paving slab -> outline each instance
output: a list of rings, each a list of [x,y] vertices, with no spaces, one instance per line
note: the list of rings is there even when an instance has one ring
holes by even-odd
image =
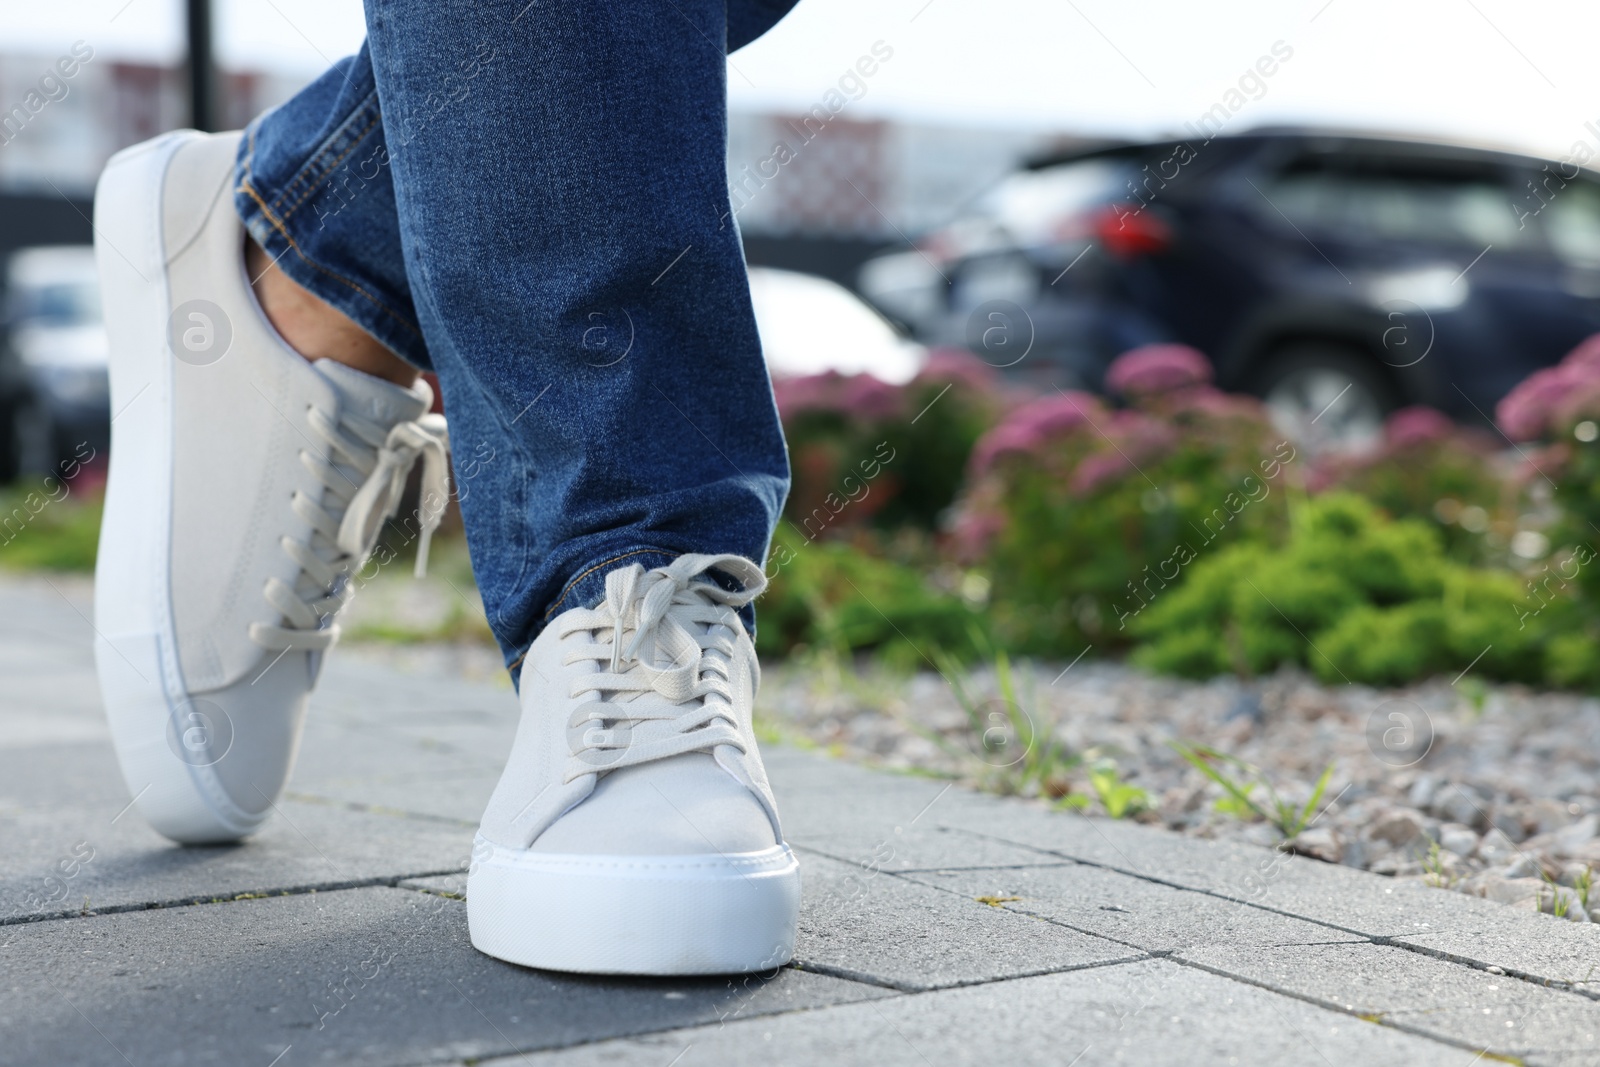
[[[14,589],[16,579],[7,578],[0,600],[0,676],[5,678],[4,699],[0,699],[0,749],[56,742],[80,742],[105,737],[104,720],[93,672],[92,629],[78,611],[87,609],[88,602],[78,587],[73,594],[81,603],[73,604],[39,580],[28,583],[20,596]]]
[[[1320,925],[1198,892],[1186,891],[1089,865],[1059,864],[1046,866],[913,872],[900,877],[969,898],[988,897],[1006,910],[1032,915],[1148,952],[1166,953],[1201,945],[1222,944],[1249,947],[1330,942],[1357,943],[1365,939]]]
[[[946,829],[938,822],[945,804],[961,805],[973,795],[950,782],[916,776],[867,771],[812,752],[772,745],[762,750],[784,821],[785,834],[790,842],[828,856],[879,870],[896,871],[977,866],[1035,865],[1042,860],[1037,849]]]
[[[482,956],[468,942],[463,903],[404,889],[376,888],[238,901],[0,928],[0,1033],[6,1034],[0,1061],[19,1064],[192,1065],[398,1064],[473,1059],[886,996],[882,988],[786,967],[766,976],[659,980],[593,979],[528,970]]]
[[[247,894],[273,894],[307,888],[389,883],[404,877],[446,872],[463,867],[470,859],[471,829],[415,819],[351,811],[332,805],[283,801],[261,832],[239,845],[196,847],[176,846],[145,826],[133,811],[111,823],[120,805],[64,806],[51,813],[30,812],[0,819],[0,926],[58,915],[110,911]]]
[[[492,1060],[493,1067],[510,1067],[514,1062],[617,1067],[708,1067],[712,1065],[866,1063],[879,1067],[982,1064],[1138,1064],[1153,1067],[1225,1064],[1234,1067],[1283,1067],[1288,1064],[1360,1064],[1364,1067],[1468,1067],[1481,1061],[1476,1054],[1161,960],[1119,965],[739,1021],[624,1040],[607,1041],[521,1060]]]
[[[965,896],[949,893],[887,873],[870,871],[816,855],[802,854],[803,902],[796,958],[801,967],[889,985],[906,991],[920,991],[1142,958],[1144,954],[1114,942],[1066,929]]]
[[[1480,966],[1496,966],[1508,972],[1553,984],[1568,986],[1585,995],[1600,999],[1600,924],[1580,924],[1523,909],[1474,901],[1482,906],[1437,915],[1426,930],[1398,938],[1398,942],[1447,958]]]
[[[1600,1003],[1572,993],[1559,993],[1514,977],[1493,975],[1390,946],[1371,944],[1308,945],[1243,947],[1218,943],[1184,950],[1175,958],[1230,976],[1385,1022],[1421,1034],[1472,1045],[1493,1055],[1540,1062],[1553,1053],[1600,1055]]]
[[[335,658],[311,702],[301,753],[287,790],[291,796],[311,797],[441,819],[476,826],[503,768],[520,715],[516,697],[509,687],[401,673],[353,657]]]
[[[1251,904],[1370,938],[1393,938],[1480,968],[1495,967],[1543,981],[1570,985],[1600,998],[1600,924],[1581,924],[1423,885],[1419,880],[1398,880],[1243,843],[1202,840],[1131,823],[1044,809],[958,790],[940,800],[923,819],[939,829],[964,831],[991,843],[1037,850],[1043,860],[1074,860]],[[847,775],[871,773],[847,767],[835,772],[834,788],[848,790]]]
[[[1569,993],[1558,993],[1519,978],[1457,965],[1392,944],[1382,944],[1268,910],[1087,865],[912,873],[902,877],[966,894],[988,894],[1006,909],[1036,915],[1153,952],[1171,951],[1178,960],[1359,1015],[1375,1016],[1442,1039],[1468,1041],[1495,1054],[1527,1057],[1559,1050],[1600,1052],[1600,1003]]]
[[[0,747],[0,924],[34,920],[40,917],[324,886],[370,883],[461,868],[470,857],[471,826],[350,809],[334,802],[283,800],[262,831],[241,845],[207,847],[179,847],[152,831],[135,811],[107,742]]]

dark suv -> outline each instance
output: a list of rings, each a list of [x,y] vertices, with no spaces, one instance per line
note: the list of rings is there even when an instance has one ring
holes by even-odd
[[[1014,376],[1098,390],[1110,359],[1134,345],[1159,341],[1187,342],[1211,357],[1221,386],[1263,396],[1279,419],[1307,436],[1351,440],[1375,433],[1383,414],[1406,403],[1429,403],[1469,422],[1486,419],[1509,388],[1600,328],[1600,179],[1576,165],[1463,147],[1303,130],[1265,130],[1209,140],[1114,145],[1038,161],[1003,181],[958,220],[922,239],[916,249],[871,260],[860,275],[864,294],[930,344],[963,344]]]

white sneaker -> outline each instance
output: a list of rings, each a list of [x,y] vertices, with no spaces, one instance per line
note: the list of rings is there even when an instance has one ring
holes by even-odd
[[[397,509],[408,471],[422,457],[426,498],[442,506],[448,490],[443,419],[426,414],[433,396],[425,383],[407,390],[330,361],[307,362],[278,337],[254,300],[243,261],[244,233],[230,195],[238,133],[209,136],[183,130],[114,156],[97,186],[97,252],[111,357],[112,445],[95,591],[97,673],[121,767],[141,813],[164,835],[185,843],[230,841],[256,830],[270,812],[291,770],[309,693],[338,630],[333,621],[386,518]],[[423,545],[440,517],[436,507],[422,510]]]
[[[646,572],[638,564],[607,575],[605,601],[595,609],[573,608],[554,619],[529,649],[521,674],[522,717],[509,761],[481,823],[468,882],[467,901],[471,940],[479,950],[506,961],[548,969],[594,973],[670,975],[743,972],[777,967],[792,957],[800,893],[798,863],[785,842],[750,723],[759,667],[751,641],[735,612],[766,586],[760,567],[738,556],[684,555],[669,566]],[[743,592],[731,593],[707,580],[712,567],[743,583]]]

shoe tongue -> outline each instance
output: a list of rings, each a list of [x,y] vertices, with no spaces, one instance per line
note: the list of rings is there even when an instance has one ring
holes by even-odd
[[[314,362],[313,367],[333,384],[347,409],[386,428],[407,421],[415,421],[432,407],[433,395],[431,387],[421,378],[409,389],[360,371],[334,360],[322,359]]]

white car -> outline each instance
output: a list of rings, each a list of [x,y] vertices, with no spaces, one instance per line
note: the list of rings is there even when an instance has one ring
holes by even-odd
[[[889,384],[902,384],[914,377],[928,359],[925,347],[901,336],[887,320],[843,286],[819,276],[755,266],[748,271],[755,316],[769,371],[775,377],[798,377],[832,370],[844,374],[868,373]]]
[[[61,459],[105,450],[109,436],[108,344],[101,318],[98,281],[92,248],[88,246],[33,247],[15,252],[6,264],[5,315],[9,347],[15,363],[4,405],[7,414],[5,444],[11,469],[4,473],[46,473]]]

